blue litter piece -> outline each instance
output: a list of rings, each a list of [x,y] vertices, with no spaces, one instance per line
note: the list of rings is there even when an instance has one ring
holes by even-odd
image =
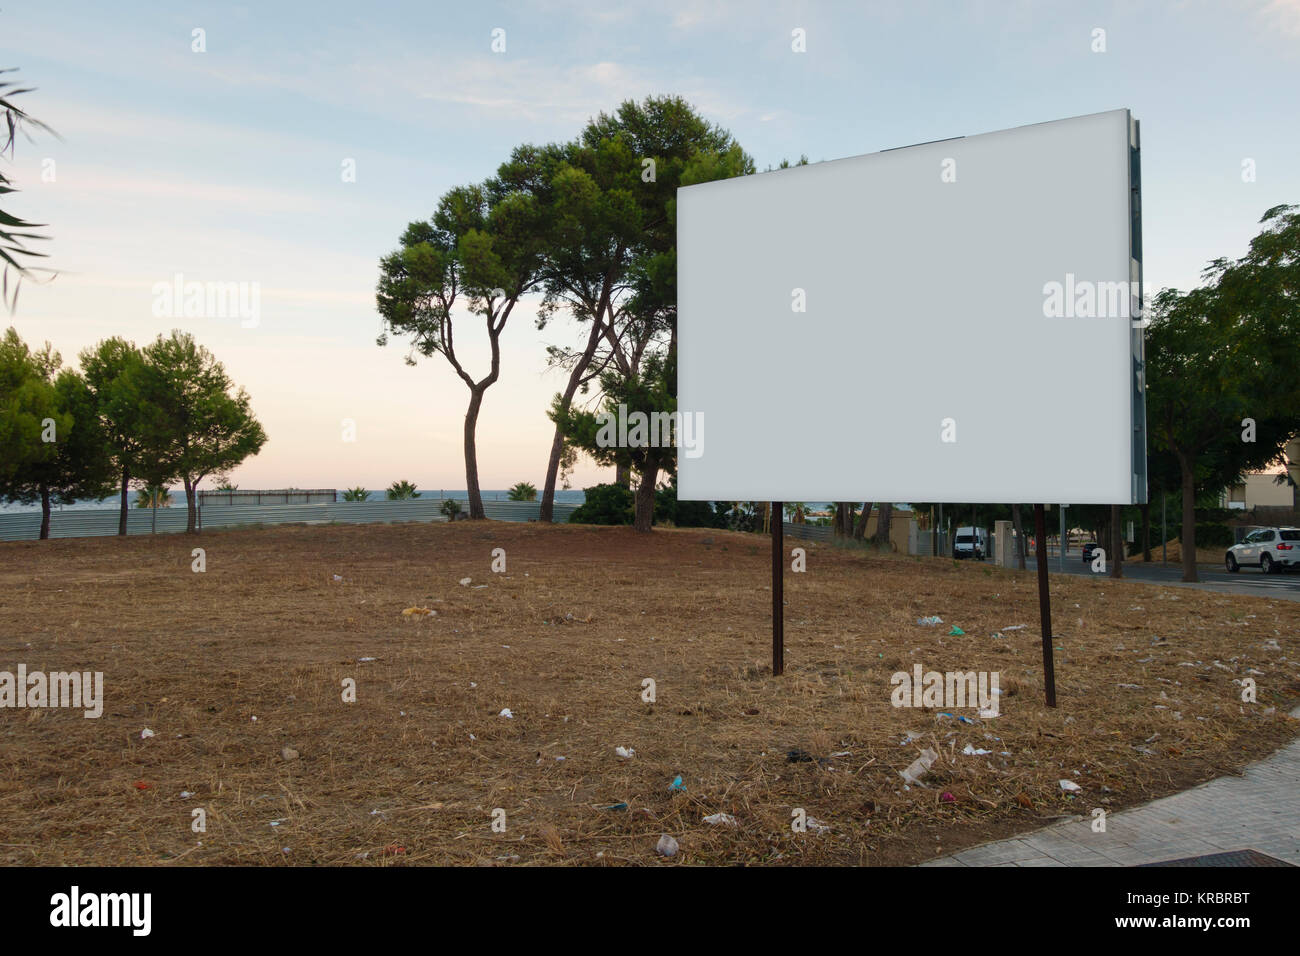
[[[678,774],[674,779],[670,785],[670,790],[679,791],[684,791],[684,787],[682,777]]]

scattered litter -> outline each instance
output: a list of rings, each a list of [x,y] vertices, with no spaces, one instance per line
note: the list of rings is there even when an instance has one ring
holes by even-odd
[[[406,851],[404,846],[397,844],[391,844],[384,848],[383,853],[385,856],[392,855],[404,855]]]
[[[468,577],[460,579],[459,583],[463,586],[468,586],[472,581],[472,577]]]
[[[976,720],[963,715],[955,715],[950,713],[940,712],[937,716],[956,720],[959,722],[967,724],[975,724]]]
[[[924,732],[908,731],[905,736],[900,745],[905,746],[924,737]]]
[[[615,746],[615,755],[624,759],[631,759],[635,754],[635,750],[632,748],[628,748],[621,746]]]
[[[332,574],[332,578],[334,582],[341,582],[344,580],[342,576],[337,574]]]
[[[402,616],[410,617],[419,616],[434,616],[437,612],[427,607],[412,606],[405,609],[401,612]]]
[[[940,799],[944,802],[955,802],[955,798],[953,794],[949,792],[943,792]]]
[[[141,739],[146,739],[151,738],[156,736],[155,732],[148,728],[144,728],[141,733]]]
[[[725,813],[716,813],[703,818],[703,822],[712,825],[723,825],[733,827],[738,826],[734,817]]]
[[[188,791],[181,791],[180,796],[181,799],[188,799],[196,794],[192,792]]]
[[[935,616],[923,617],[916,620],[917,625],[926,626],[932,626],[944,623],[941,617],[934,615]]]
[[[152,784],[142,780],[137,780],[134,784],[135,789],[142,791],[152,789],[153,785]]]
[[[613,804],[600,808],[607,811],[622,811],[628,809],[628,804],[624,802]]]
[[[513,719],[514,715],[509,708],[503,708],[500,712],[498,716],[509,719]]]
[[[918,783],[938,758],[938,753],[929,747],[922,751],[920,756],[905,769],[899,773],[907,785]]]
[[[281,749],[281,755],[284,760],[289,761],[298,759],[300,755],[298,751],[290,747],[287,746]]]
[[[1061,789],[1068,792],[1078,792],[1082,790],[1081,786],[1067,779],[1061,779],[1058,781]]]
[[[679,847],[678,842],[671,836],[667,834],[662,834],[655,848],[657,853],[664,857],[672,857],[677,854]]]
[[[834,758],[847,757],[852,755],[850,751],[841,751],[830,754],[830,757]]]
[[[964,630],[954,624],[952,628],[949,633],[948,631],[948,636],[961,636],[965,634]]]
[[[962,752],[965,755],[983,755],[990,754],[992,751],[985,749],[978,749],[969,744],[968,743]]]
[[[1128,689],[1141,689],[1141,685],[1133,683],[1122,683],[1115,685],[1118,687]]]
[[[807,831],[820,835],[831,832],[831,827],[811,816],[806,816],[805,823]]]
[[[996,632],[989,636],[994,639],[1001,639],[1005,636],[1000,632]]]
[[[486,588],[489,586],[485,584],[483,585],[479,585],[473,586],[472,590],[473,589],[481,589]]]
[[[1028,625],[1022,624],[1017,624],[1019,625],[1007,626],[1001,629],[1004,631],[1013,631],[1023,629]]]
[[[681,775],[677,775],[668,787],[672,791],[684,791],[685,789]]]
[[[367,656],[369,657],[362,657],[357,659],[358,664],[359,663],[375,662],[379,658]]]
[[[804,762],[813,762],[814,759],[812,755],[801,749],[793,749],[787,752],[787,762],[793,763]]]

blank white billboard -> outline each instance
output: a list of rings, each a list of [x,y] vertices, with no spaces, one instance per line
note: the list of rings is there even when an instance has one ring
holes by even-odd
[[[697,449],[678,455],[680,499],[705,500],[1126,503],[1145,500],[1145,430],[1141,377],[1142,339],[1132,295],[1140,286],[1140,236],[1137,201],[1137,125],[1125,109],[681,188],[678,192],[678,408],[698,421]]]

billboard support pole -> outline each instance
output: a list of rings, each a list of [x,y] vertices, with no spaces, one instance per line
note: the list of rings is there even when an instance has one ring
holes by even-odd
[[[783,612],[783,578],[784,560],[783,529],[783,502],[771,502],[772,570],[772,668],[774,677],[782,675],[784,667]]]
[[[1044,670],[1044,682],[1047,706],[1055,708],[1056,704],[1052,642],[1050,599],[1048,584],[1048,566],[1044,509],[1043,504],[1036,504],[1034,508],[1036,561],[1037,567]]]

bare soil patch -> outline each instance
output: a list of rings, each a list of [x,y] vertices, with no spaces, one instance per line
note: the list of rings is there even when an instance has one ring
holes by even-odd
[[[653,850],[662,832],[680,841],[676,862],[715,864],[908,864],[1097,808],[1120,809],[1241,768],[1291,740],[1297,723],[1284,715],[1300,696],[1300,604],[1099,578],[1052,577],[1059,708],[1044,707],[1035,576],[937,559],[880,556],[808,543],[808,573],[786,573],[786,675],[770,676],[769,542],[758,536],[681,529],[640,536],[626,529],[468,522],[455,524],[289,527],[185,535],[0,544],[0,669],[104,671],[106,706],[98,721],[69,710],[0,709],[0,861],[15,864],[339,865],[664,863]],[[920,663],[926,671],[999,671],[1003,715],[891,707],[891,675]],[[941,753],[923,785],[905,789],[899,774],[927,746]],[[799,834],[790,829],[796,807],[830,829]],[[1258,704],[1241,703],[1241,679],[1258,682]],[[506,549],[507,573],[491,573],[492,549]],[[192,548],[206,548],[206,573],[192,572]],[[193,809],[206,811],[206,833],[191,831]],[[656,703],[642,702],[643,679],[656,681]],[[343,702],[344,680],[356,680],[356,703]],[[702,822],[715,813],[731,814],[736,826]],[[492,831],[494,809],[505,810],[505,832]],[[936,613],[943,626],[918,627],[917,618]]]

